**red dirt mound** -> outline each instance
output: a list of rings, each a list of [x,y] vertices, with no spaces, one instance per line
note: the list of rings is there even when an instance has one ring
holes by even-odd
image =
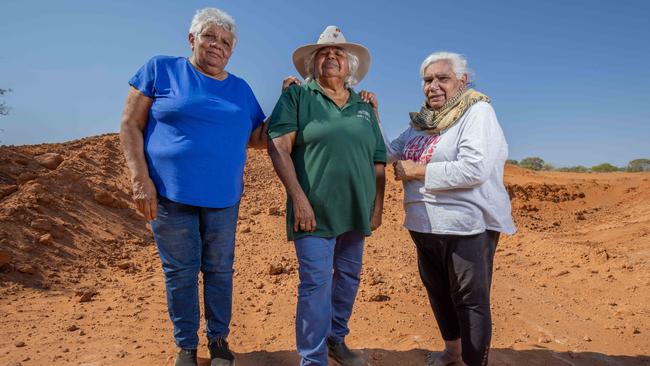
[[[164,281],[149,229],[130,201],[130,182],[116,135],[104,135],[61,144],[0,147],[0,356],[0,364],[171,365],[175,350],[165,304]],[[490,365],[650,365],[650,266],[650,174],[639,173],[582,174],[578,173],[532,172],[509,165],[506,169],[506,187],[511,197],[518,233],[501,241],[497,252],[493,290],[494,337]],[[265,152],[249,151],[237,241],[234,306],[230,342],[238,357],[238,365],[296,365],[293,328],[297,279],[295,254],[284,233],[285,194]],[[383,226],[367,240],[362,284],[351,323],[350,345],[361,350],[372,366],[424,365],[427,351],[438,351],[443,346],[417,272],[413,245],[402,226],[402,186],[393,180],[390,168]],[[206,350],[203,342],[199,353],[205,365]]]

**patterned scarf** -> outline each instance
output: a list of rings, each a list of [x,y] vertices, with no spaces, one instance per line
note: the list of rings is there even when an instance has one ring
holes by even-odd
[[[490,99],[485,95],[470,88],[471,89],[461,89],[439,109],[434,110],[429,107],[425,101],[422,106],[420,112],[410,112],[411,126],[417,130],[421,130],[426,131],[431,134],[437,134],[455,124],[472,105],[480,101],[490,102]]]

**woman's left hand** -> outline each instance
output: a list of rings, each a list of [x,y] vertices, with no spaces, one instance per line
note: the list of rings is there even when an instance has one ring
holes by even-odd
[[[410,160],[401,160],[393,163],[395,178],[397,180],[407,181],[412,180],[424,180],[426,173],[426,164],[419,164]]]

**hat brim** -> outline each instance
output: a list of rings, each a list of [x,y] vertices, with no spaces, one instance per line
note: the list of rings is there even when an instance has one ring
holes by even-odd
[[[370,62],[370,54],[367,48],[358,44],[350,43],[324,43],[322,44],[312,44],[299,47],[294,52],[292,57],[294,65],[299,74],[304,78],[307,76],[307,70],[304,59],[308,57],[315,51],[320,48],[333,46],[334,47],[339,47],[351,53],[357,57],[359,61],[359,64],[356,72],[354,76],[359,83],[363,79],[369,70]]]

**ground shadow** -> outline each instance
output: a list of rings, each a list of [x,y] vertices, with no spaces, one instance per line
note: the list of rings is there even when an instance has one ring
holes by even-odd
[[[609,366],[650,366],[650,356],[646,355],[627,356],[619,355],[610,355],[594,352],[558,352],[545,348],[523,350],[503,349],[491,349],[489,366]],[[426,366],[426,355],[431,351],[422,349],[416,349],[405,351],[394,351],[382,349],[364,349],[359,350],[367,361],[367,366]],[[293,351],[278,351],[274,352],[260,351],[241,353],[237,355],[236,366],[299,366],[299,356]],[[209,366],[209,360],[201,358],[199,366]],[[337,364],[332,361],[329,365],[333,366]]]

